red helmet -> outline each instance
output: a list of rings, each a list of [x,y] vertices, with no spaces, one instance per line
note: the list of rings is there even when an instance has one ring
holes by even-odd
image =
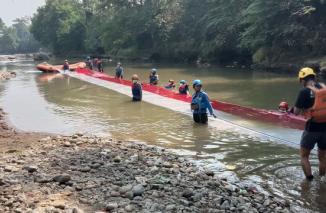
[[[283,101],[279,104],[279,109],[285,111],[287,111],[289,108],[289,104],[287,102]]]

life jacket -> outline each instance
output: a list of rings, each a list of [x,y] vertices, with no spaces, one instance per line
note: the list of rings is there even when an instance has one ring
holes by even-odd
[[[180,86],[179,89],[179,93],[182,94],[187,94],[187,92],[189,89],[188,90],[188,85],[186,84],[184,84]]]
[[[322,84],[320,84],[321,88],[319,89],[313,86],[308,86],[307,88],[311,89],[314,94],[315,98],[314,105],[309,109],[304,114],[307,119],[313,119],[311,120],[317,123],[325,123],[326,121],[326,86]]]
[[[156,75],[150,75],[150,84],[157,84],[158,78],[158,76]]]

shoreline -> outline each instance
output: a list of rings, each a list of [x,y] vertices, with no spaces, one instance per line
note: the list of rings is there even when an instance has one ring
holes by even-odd
[[[164,149],[139,143],[117,141],[111,138],[84,135],[80,132],[70,136],[53,135],[44,133],[36,133],[20,132],[8,126],[5,114],[0,108],[0,147],[2,154],[0,161],[0,212],[73,212],[77,213],[86,212],[290,212],[297,211],[298,205],[282,199],[261,193],[249,188],[242,188],[227,181],[216,177],[212,171],[201,170],[188,160]]]

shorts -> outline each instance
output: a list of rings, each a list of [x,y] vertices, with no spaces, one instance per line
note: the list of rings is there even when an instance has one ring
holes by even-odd
[[[300,146],[301,144],[301,147],[311,150],[314,148],[316,143],[317,143],[319,149],[322,150],[326,150],[326,132],[316,132],[304,131],[302,135],[301,141]]]
[[[207,124],[208,122],[208,118],[207,113],[194,113],[193,116],[194,121],[197,123]]]

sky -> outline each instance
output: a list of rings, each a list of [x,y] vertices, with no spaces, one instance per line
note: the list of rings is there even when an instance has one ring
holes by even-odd
[[[45,0],[0,0],[0,18],[4,21],[6,25],[11,25],[13,20],[24,16],[31,16],[36,12],[38,7],[43,5],[45,4]]]

